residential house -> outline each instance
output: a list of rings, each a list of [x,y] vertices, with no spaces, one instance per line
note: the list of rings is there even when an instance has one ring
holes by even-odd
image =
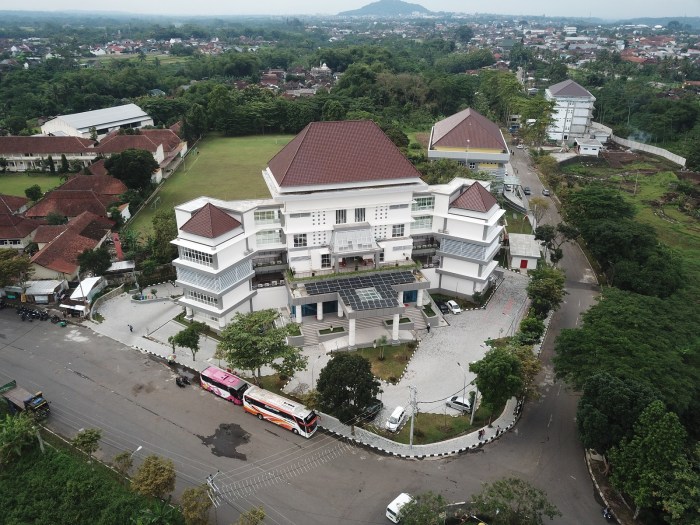
[[[78,277],[80,268],[77,260],[79,255],[86,250],[92,250],[100,246],[109,235],[113,222],[107,219],[86,211],[68,222],[64,230],[40,249],[31,259],[32,267],[34,271],[33,276],[38,279],[63,279],[72,280]]]
[[[42,133],[46,135],[61,136],[70,136],[86,138],[91,138],[92,130],[96,130],[98,138],[103,136],[114,130],[129,128],[140,128],[154,125],[153,119],[139,107],[135,104],[127,104],[119,106],[73,114],[63,115],[58,116],[48,121],[41,126]]]
[[[236,314],[272,307],[286,309],[297,324],[310,315],[321,321],[327,314],[347,318],[349,346],[355,346],[357,320],[375,318],[389,321],[392,340],[398,340],[399,316],[411,305],[423,307],[426,289],[463,296],[485,291],[494,279],[502,226],[498,225],[503,212],[488,190],[488,183],[458,178],[446,185],[430,186],[374,122],[368,121],[312,122],[272,159],[262,173],[272,197],[263,200],[225,201],[203,197],[176,206],[178,256],[174,263],[187,317],[206,323],[216,330],[222,330]],[[416,271],[415,257],[425,262],[422,272]]]
[[[589,91],[574,81],[569,79],[548,87],[545,91],[545,98],[549,101],[554,101],[553,121],[547,131],[550,139],[559,142],[563,141],[571,143],[577,138],[587,138],[590,134],[595,98]]]
[[[115,196],[109,195],[101,195],[92,190],[64,190],[60,188],[48,193],[30,209],[25,213],[26,217],[36,219],[45,219],[51,214],[60,214],[70,219],[76,217],[86,211],[105,218],[109,216],[109,210],[116,200]]]
[[[20,215],[25,211],[29,200],[28,198],[0,194],[0,248],[11,248],[23,250],[32,242],[34,233],[40,224],[38,221],[26,218]]]
[[[484,171],[494,176],[495,180],[502,183],[511,154],[499,126],[488,119],[473,109],[468,108],[436,123],[431,130],[428,148],[428,158],[432,160],[445,158],[455,160],[464,165],[470,170],[479,172]]]

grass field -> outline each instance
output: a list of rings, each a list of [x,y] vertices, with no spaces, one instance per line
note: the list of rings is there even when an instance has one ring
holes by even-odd
[[[185,161],[180,167],[163,185],[159,193],[160,200],[157,209],[165,207],[169,208],[200,196],[208,196],[226,200],[235,200],[265,198],[270,196],[261,174],[267,163],[279,150],[291,140],[292,135],[266,135],[247,137],[229,137],[211,136],[203,140],[196,147],[199,153],[190,153]],[[137,215],[129,227],[139,232],[149,232],[152,226],[151,221],[157,210],[149,205]]]
[[[45,174],[30,175],[26,173],[6,173],[0,175],[0,194],[5,194],[9,195],[25,197],[24,190],[36,184],[40,186],[41,190],[45,193],[50,190],[60,185],[60,179],[58,175],[51,175]]]

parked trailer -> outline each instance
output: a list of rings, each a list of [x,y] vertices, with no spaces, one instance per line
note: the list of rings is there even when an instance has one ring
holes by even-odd
[[[39,419],[43,419],[49,416],[50,410],[49,404],[43,396],[43,392],[38,392],[33,394],[23,388],[18,386],[16,380],[14,380],[0,387],[0,394],[7,402],[10,412],[14,414],[24,412],[28,412],[35,415]]]

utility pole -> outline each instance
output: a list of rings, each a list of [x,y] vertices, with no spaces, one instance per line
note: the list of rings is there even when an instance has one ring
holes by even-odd
[[[219,474],[219,470],[215,474],[207,476],[206,481],[209,488],[208,493],[207,493],[215,508],[218,508],[221,504],[220,491],[218,487],[214,482],[214,478]]]
[[[411,415],[410,432],[409,448],[412,448],[413,443],[414,423],[415,415],[417,411],[417,400],[416,398],[417,394],[417,390],[415,386],[409,386],[410,394]]]

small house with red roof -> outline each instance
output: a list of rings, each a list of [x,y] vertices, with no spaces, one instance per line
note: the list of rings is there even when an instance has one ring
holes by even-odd
[[[303,324],[306,317],[322,321],[325,315],[345,327],[348,347],[356,347],[358,324],[373,323],[385,330],[392,341],[399,341],[400,317],[414,313],[420,326],[426,326],[421,311],[429,290],[467,297],[486,290],[494,282],[503,226],[499,225],[503,212],[489,189],[489,183],[457,178],[448,184],[430,186],[421,179],[421,175],[373,121],[312,122],[270,160],[262,175],[272,196],[267,200],[223,201],[203,196],[176,207],[178,257],[173,262],[184,294],[180,301],[188,318],[203,322],[220,331],[237,315],[266,308],[286,308],[295,323]]]
[[[34,233],[41,223],[35,220],[25,218],[21,214],[26,210],[29,199],[22,197],[0,194],[0,248],[12,248],[20,250],[24,249],[32,242]]]

